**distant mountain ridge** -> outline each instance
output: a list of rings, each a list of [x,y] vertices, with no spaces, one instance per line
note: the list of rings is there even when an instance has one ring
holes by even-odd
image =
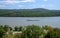
[[[0,17],[45,17],[56,16],[60,16],[60,10],[52,10],[41,8],[36,8],[34,9],[0,9]]]

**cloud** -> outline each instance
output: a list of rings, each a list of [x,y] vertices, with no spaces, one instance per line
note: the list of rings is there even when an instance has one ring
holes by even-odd
[[[42,0],[46,2],[47,1],[49,0]]]
[[[54,5],[52,4],[48,5],[51,7],[54,7]]]
[[[46,5],[42,4],[40,7],[44,8]]]
[[[20,1],[18,0],[4,0],[7,1]]]
[[[20,4],[24,3],[28,3],[26,2],[30,3],[29,2],[31,3],[36,1],[34,0],[3,0],[5,1],[0,1],[0,8],[3,8],[1,9],[6,8],[8,9],[9,7],[10,9],[13,8],[23,8],[24,6],[24,4],[22,5]]]
[[[35,0],[23,0],[25,1],[21,1],[24,2],[35,2]]]
[[[10,6],[6,5],[0,5],[0,9],[19,9],[24,7],[24,5],[8,5]],[[14,6],[15,6],[15,7],[14,8]]]
[[[43,4],[39,6],[43,8],[49,7],[53,7],[54,5],[51,4],[47,5]]]
[[[24,3],[29,2],[35,2],[35,0],[7,0],[3,1],[0,1],[0,4],[5,4],[3,3],[8,4],[12,4],[24,2]]]
[[[23,5],[18,5],[18,7],[23,7]]]
[[[0,9],[3,9],[5,6],[6,5],[0,5]]]
[[[0,4],[12,4],[19,3],[19,1],[0,1]]]

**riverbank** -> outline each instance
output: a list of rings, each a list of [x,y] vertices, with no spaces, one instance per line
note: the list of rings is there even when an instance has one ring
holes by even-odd
[[[41,26],[34,25],[22,26],[15,26],[13,30],[12,27],[5,25],[4,26],[0,25],[0,36],[1,34],[0,38],[33,38],[31,37],[36,38],[52,38],[50,37],[54,38],[59,37],[60,38],[59,34],[60,36],[60,28],[55,28],[47,25],[45,26],[39,27]],[[55,36],[55,34],[56,34],[56,35]]]

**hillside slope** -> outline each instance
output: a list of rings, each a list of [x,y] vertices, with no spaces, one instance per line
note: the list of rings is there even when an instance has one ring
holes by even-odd
[[[60,16],[60,10],[50,10],[42,8],[36,8],[34,9],[0,9],[0,17],[47,17],[56,16]]]

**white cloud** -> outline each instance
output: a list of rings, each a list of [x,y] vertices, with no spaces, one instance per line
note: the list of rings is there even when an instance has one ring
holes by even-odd
[[[5,7],[5,5],[0,5],[0,7]]]
[[[24,5],[16,5],[17,6],[15,7],[14,7],[15,5],[11,5],[9,5],[13,7],[9,7],[8,7],[5,5],[0,5],[0,9],[7,9],[5,8],[10,9],[16,9],[14,8],[18,9],[22,8]]]
[[[44,4],[42,4],[38,7],[46,8],[47,7],[54,7],[54,5],[52,4],[46,4],[48,5]]]
[[[40,6],[43,8],[46,6],[43,4]]]
[[[7,1],[20,1],[18,0],[4,0]]]
[[[6,4],[12,4],[24,2],[35,2],[35,0],[7,0],[3,1],[0,1],[0,4],[4,3],[3,4],[5,3]]]
[[[3,9],[5,6],[6,5],[0,5],[0,9]]]
[[[21,1],[24,2],[35,2],[35,0],[23,0],[25,1]]]
[[[42,0],[46,2],[47,1],[49,0]]]
[[[54,5],[52,4],[48,5],[51,7],[54,7]]]
[[[19,3],[19,1],[0,1],[0,4],[12,4]]]
[[[23,7],[23,5],[18,5],[18,7]]]

